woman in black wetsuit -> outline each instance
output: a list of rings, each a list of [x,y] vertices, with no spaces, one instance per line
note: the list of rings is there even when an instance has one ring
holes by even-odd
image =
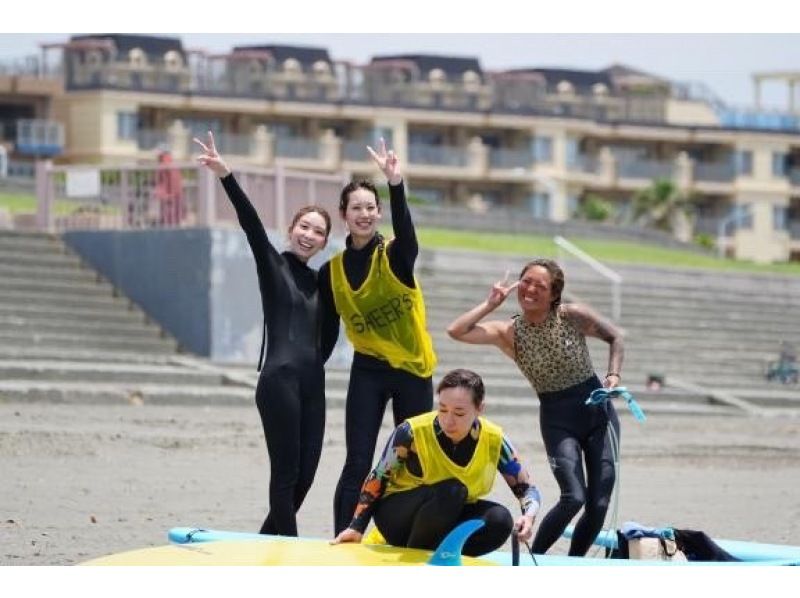
[[[319,273],[320,297],[326,323],[342,321],[355,351],[351,368],[346,404],[346,461],[334,496],[334,527],[337,535],[348,526],[359,498],[361,484],[370,470],[378,434],[387,401],[391,398],[395,426],[408,418],[431,410],[433,402],[432,375],[436,362],[431,340],[426,327],[424,299],[413,272],[418,250],[416,235],[407,204],[398,158],[381,140],[378,151],[367,148],[372,158],[385,175],[389,184],[391,213],[394,238],[386,241],[376,228],[382,214],[377,189],[368,181],[355,181],[343,188],[340,199],[340,213],[350,232],[346,240],[346,249],[321,267]],[[327,355],[333,347],[324,346]]]
[[[270,242],[256,211],[215,148],[213,135],[209,132],[207,145],[195,139],[205,152],[197,159],[218,176],[236,212],[255,259],[267,338],[267,353],[263,355],[263,341],[259,363],[260,375],[256,390],[256,400],[266,439],[270,463],[269,513],[259,532],[263,534],[297,536],[296,515],[311,485],[320,459],[325,423],[324,365],[336,340],[322,342],[323,329],[318,306],[317,275],[306,262],[325,247],[331,228],[330,217],[324,209],[316,206],[305,206],[294,215],[289,231],[289,249],[280,254]],[[323,345],[329,348],[323,353]]]

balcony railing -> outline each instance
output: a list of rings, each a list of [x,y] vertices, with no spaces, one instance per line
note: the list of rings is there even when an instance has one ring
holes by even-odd
[[[703,162],[699,161],[694,164],[694,179],[698,181],[713,182],[732,182],[736,175],[734,165],[726,163]]]
[[[788,171],[787,175],[791,184],[794,186],[800,186],[800,168],[793,168]]]
[[[245,134],[223,134],[215,136],[215,144],[222,155],[227,155],[249,156],[252,150],[252,144],[253,136]],[[190,141],[190,153],[195,151],[196,145]]]
[[[800,239],[800,221],[789,221],[789,233],[791,239]]]
[[[586,154],[579,154],[571,158],[568,165],[568,169],[573,172],[596,173],[599,171],[599,160],[597,156]]]
[[[532,153],[528,151],[512,149],[492,148],[489,154],[489,160],[491,168],[506,169],[519,168],[530,169],[534,161]]]
[[[319,141],[313,139],[297,137],[277,137],[275,141],[275,154],[279,157],[303,159],[318,159],[320,155]]]
[[[618,173],[620,177],[625,178],[645,179],[666,178],[671,178],[674,170],[674,164],[670,161],[661,161],[644,159],[632,160],[626,158],[618,160]]]
[[[461,167],[466,166],[468,162],[468,158],[467,151],[463,148],[448,146],[441,146],[416,143],[409,145],[409,163],[431,165]]]
[[[344,160],[353,161],[362,161],[368,159],[366,145],[372,145],[365,140],[353,141],[355,140],[345,140],[342,144],[342,156]]]
[[[168,138],[167,131],[158,129],[155,130],[143,129],[137,132],[137,145],[139,150],[147,151],[155,149],[160,146],[166,146]]]

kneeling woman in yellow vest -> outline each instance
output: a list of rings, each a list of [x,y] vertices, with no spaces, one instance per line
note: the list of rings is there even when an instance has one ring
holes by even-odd
[[[470,370],[458,369],[446,374],[437,387],[438,410],[410,418],[395,429],[378,463],[364,482],[352,522],[331,543],[360,542],[371,517],[379,533],[390,545],[433,550],[454,527],[468,519],[481,519],[486,524],[469,538],[463,550],[464,555],[479,556],[501,547],[514,527],[525,542],[531,537],[534,519],[541,503],[540,493],[519,461],[510,442],[499,426],[480,416],[483,410],[484,386],[480,376]],[[481,498],[491,492],[498,470],[520,502],[522,514],[515,523],[507,507]]]

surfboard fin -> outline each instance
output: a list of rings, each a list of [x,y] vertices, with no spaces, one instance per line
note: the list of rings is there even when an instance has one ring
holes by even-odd
[[[462,566],[461,553],[466,542],[473,533],[484,526],[483,520],[474,519],[463,522],[451,531],[442,541],[434,553],[427,562],[428,565],[437,566]]]

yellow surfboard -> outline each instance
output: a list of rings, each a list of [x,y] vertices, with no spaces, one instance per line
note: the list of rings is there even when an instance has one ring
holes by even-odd
[[[325,540],[283,538],[267,541],[239,540],[163,546],[130,551],[102,557],[82,563],[94,566],[245,566],[383,566],[424,565],[431,559],[431,551],[382,545],[348,544],[331,545]],[[471,557],[461,557],[463,566],[495,566],[493,562]]]

